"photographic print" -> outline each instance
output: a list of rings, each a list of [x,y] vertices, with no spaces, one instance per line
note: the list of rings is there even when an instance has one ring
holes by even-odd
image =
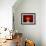
[[[28,25],[32,25],[36,24],[36,14],[34,13],[21,13],[21,24]]]

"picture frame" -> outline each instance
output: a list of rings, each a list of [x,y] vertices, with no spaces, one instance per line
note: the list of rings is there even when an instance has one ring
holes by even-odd
[[[21,13],[21,24],[26,25],[35,25],[36,23],[36,13]]]

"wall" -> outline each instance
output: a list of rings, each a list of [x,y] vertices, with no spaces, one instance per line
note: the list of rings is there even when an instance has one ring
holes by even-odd
[[[41,0],[19,0],[21,1],[18,0],[18,3],[17,1],[13,7],[13,11],[14,19],[15,30],[18,30],[18,32],[22,32],[23,33],[23,37],[29,39],[34,40],[36,44],[36,46],[41,46],[41,31],[40,27],[42,26],[40,26],[41,20],[40,22],[41,14]],[[36,13],[36,25],[22,25],[21,22],[21,13]]]
[[[42,42],[42,46],[46,46],[46,0],[42,0],[41,3],[41,20],[40,18],[41,22],[41,36],[42,40],[41,38]]]
[[[0,0],[0,27],[6,27],[10,29],[12,29],[12,8],[13,4],[17,1],[15,0]]]

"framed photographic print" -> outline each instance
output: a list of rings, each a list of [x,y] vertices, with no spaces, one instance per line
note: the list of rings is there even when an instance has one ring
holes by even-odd
[[[21,13],[21,24],[28,25],[35,25],[36,23],[36,13]]]

